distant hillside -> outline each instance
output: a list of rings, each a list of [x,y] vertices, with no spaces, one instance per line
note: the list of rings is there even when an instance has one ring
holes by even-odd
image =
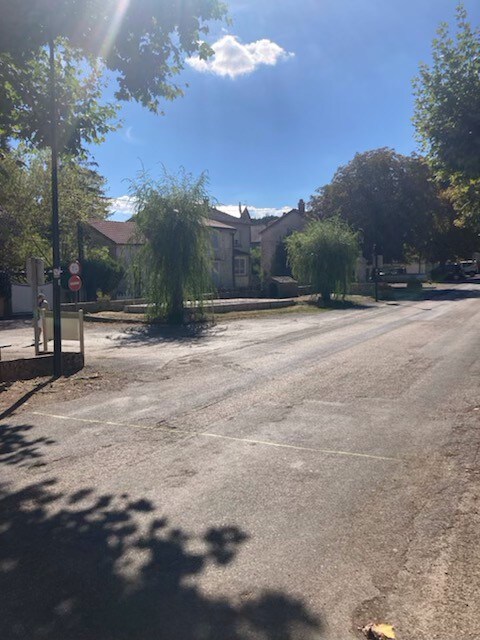
[[[266,225],[273,221],[277,219],[281,216],[271,215],[267,215],[267,216],[259,218],[252,218],[251,223],[254,225]]]

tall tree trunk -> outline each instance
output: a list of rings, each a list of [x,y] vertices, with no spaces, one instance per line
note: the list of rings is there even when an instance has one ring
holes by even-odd
[[[183,293],[183,289],[180,283],[177,283],[174,294],[172,298],[172,305],[167,317],[167,323],[174,325],[179,325],[183,324],[184,318],[184,308]]]

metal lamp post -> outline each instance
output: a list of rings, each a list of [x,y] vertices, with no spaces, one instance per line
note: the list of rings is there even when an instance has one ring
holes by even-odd
[[[376,242],[373,246],[374,268],[374,279],[375,297],[375,301],[378,302],[378,260],[377,247]]]
[[[57,133],[57,107],[55,77],[55,45],[53,37],[49,37],[50,89],[50,107],[51,127],[50,136],[51,158],[51,183],[52,205],[52,238],[53,260],[53,298],[52,302],[53,318],[54,353],[53,372],[55,377],[60,377],[62,373],[61,315],[61,296],[60,281],[61,275],[60,252],[59,214],[58,195],[58,156]]]

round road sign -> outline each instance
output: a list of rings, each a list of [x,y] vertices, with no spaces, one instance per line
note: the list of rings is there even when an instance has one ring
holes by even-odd
[[[82,282],[81,278],[77,275],[73,275],[69,278],[68,282],[68,286],[70,290],[75,292],[80,290],[82,286]]]
[[[81,272],[81,266],[79,262],[77,261],[73,261],[69,266],[68,268],[71,275],[79,275]]]

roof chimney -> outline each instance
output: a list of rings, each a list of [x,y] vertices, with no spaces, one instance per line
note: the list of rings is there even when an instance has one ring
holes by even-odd
[[[298,203],[298,210],[301,215],[304,215],[305,213],[305,203],[303,199],[300,199]]]

